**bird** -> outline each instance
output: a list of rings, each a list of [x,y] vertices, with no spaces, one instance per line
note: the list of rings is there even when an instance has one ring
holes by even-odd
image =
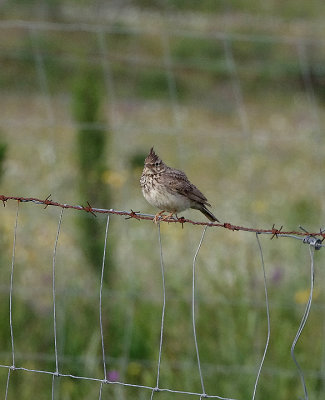
[[[155,215],[153,222],[157,223],[159,219],[165,220],[170,218],[174,215],[178,218],[177,213],[190,208],[199,210],[212,222],[220,222],[206,206],[211,206],[208,202],[206,197],[202,193],[195,185],[191,183],[183,171],[169,167],[161,160],[152,147],[144,162],[144,168],[140,179],[140,183],[143,195],[149,204],[162,210]],[[163,212],[170,212],[166,217]]]

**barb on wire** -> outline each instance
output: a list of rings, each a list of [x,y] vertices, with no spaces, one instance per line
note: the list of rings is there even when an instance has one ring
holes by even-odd
[[[283,225],[281,225],[280,229],[276,229],[274,224],[273,223],[272,230],[272,237],[270,238],[271,240],[275,237],[278,238],[279,234],[280,234],[283,227]]]
[[[325,231],[320,230],[319,232],[297,231],[282,231],[282,227],[279,229],[274,228],[274,224],[271,229],[266,229],[247,227],[235,225],[227,222],[222,223],[202,222],[195,221],[181,217],[179,218],[167,218],[159,222],[175,223],[179,223],[183,225],[187,223],[194,225],[216,227],[222,228],[234,231],[241,231],[254,233],[275,235],[277,237],[290,237],[303,240],[303,237],[308,236],[325,238]],[[123,211],[112,209],[101,209],[92,207],[88,202],[88,207],[77,205],[61,204],[63,203],[56,202],[47,198],[44,200],[38,198],[0,195],[0,199],[4,204],[8,201],[13,200],[24,203],[31,202],[35,204],[65,208],[66,209],[72,209],[80,211],[89,212],[94,215],[99,214],[109,214],[125,216],[129,217],[129,219],[146,220],[154,220],[154,215],[139,213],[141,212],[127,211]],[[318,243],[319,248],[324,246],[322,244]]]
[[[48,206],[49,204],[50,206],[50,200],[51,194],[49,194],[44,201],[45,207],[44,208],[45,210]]]
[[[88,206],[87,207],[83,206],[82,207],[83,210],[87,212],[92,214],[93,216],[97,217],[93,209],[88,201],[87,202]]]
[[[137,214],[141,213],[139,212],[141,211],[135,212],[131,209],[130,213],[131,214],[124,219],[128,220],[129,219],[134,218],[139,221],[140,221],[140,218]]]
[[[156,383],[154,387],[107,380],[102,319],[102,300],[103,278],[106,252],[108,229],[111,214],[122,215],[134,219],[152,220],[154,216],[132,211],[121,211],[92,208],[88,202],[88,207],[58,203],[51,200],[49,195],[45,200],[34,198],[17,197],[0,195],[0,199],[5,205],[8,200],[13,200],[17,202],[16,217],[14,227],[14,235],[11,268],[10,293],[10,329],[12,349],[12,365],[0,365],[0,367],[8,369],[5,400],[7,400],[12,370],[42,373],[52,375],[52,400],[54,400],[56,377],[65,377],[100,382],[99,400],[102,398],[103,384],[115,384],[123,386],[140,388],[151,390],[151,400],[156,392],[164,392],[185,394],[197,396],[201,399],[206,398],[215,398],[221,400],[229,400],[229,398],[206,394],[205,391],[201,366],[196,332],[195,309],[195,277],[196,261],[208,227],[218,227],[235,231],[255,232],[260,252],[263,271],[268,329],[266,342],[262,358],[257,373],[252,400],[254,400],[262,368],[270,340],[270,321],[265,269],[262,249],[259,240],[259,234],[263,233],[272,235],[272,237],[289,236],[292,232],[283,232],[282,228],[276,229],[273,224],[272,229],[266,230],[236,226],[229,223],[219,224],[196,222],[182,218],[165,220],[169,222],[178,222],[182,224],[187,223],[204,226],[200,241],[196,250],[193,260],[192,305],[192,320],[195,345],[202,392],[198,393],[159,387],[160,381],[160,373],[164,332],[164,325],[166,301],[166,294],[163,251],[160,230],[160,223],[165,221],[159,221],[157,225],[160,256],[160,263],[162,278],[162,292],[163,292],[159,348]],[[55,268],[58,243],[64,210],[68,208],[93,213],[99,213],[107,215],[107,220],[103,255],[99,307],[100,329],[102,345],[102,351],[104,375],[103,379],[94,378],[64,374],[59,372],[56,338],[55,283]],[[44,371],[15,366],[14,334],[12,316],[13,279],[14,275],[16,241],[20,204],[26,202],[42,205],[60,207],[61,209],[53,252],[52,266],[53,278],[53,306],[55,351],[56,371]],[[291,354],[300,375],[305,394],[305,400],[308,400],[306,385],[302,371],[295,357],[294,351],[306,323],[311,306],[314,282],[314,252],[321,247],[325,236],[324,229],[312,234],[302,227],[300,232],[294,232],[297,237],[309,246],[311,261],[311,283],[309,299],[297,333],[291,348]]]

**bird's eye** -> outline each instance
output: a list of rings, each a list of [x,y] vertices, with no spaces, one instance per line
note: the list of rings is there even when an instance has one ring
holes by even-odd
[[[155,166],[158,167],[159,166],[159,162],[155,162]]]

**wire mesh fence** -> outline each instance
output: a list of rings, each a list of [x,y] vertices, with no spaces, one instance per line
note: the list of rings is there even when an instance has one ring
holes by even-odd
[[[121,217],[126,216],[137,219],[152,220],[153,216],[124,211],[108,210],[57,203],[47,198],[43,200],[32,198],[15,197],[2,195],[1,199],[4,205],[12,201],[17,201],[16,214],[14,220],[12,253],[10,273],[9,292],[9,319],[11,350],[11,362],[7,365],[1,363],[0,367],[8,371],[4,398],[7,400],[14,375],[19,371],[27,373],[46,374],[52,376],[52,383],[51,387],[52,399],[56,398],[56,380],[65,378],[98,383],[98,399],[102,398],[103,385],[118,385],[125,387],[137,388],[151,393],[151,398],[160,393],[182,394],[200,398],[234,399],[229,395],[223,395],[207,392],[205,386],[205,375],[200,358],[200,349],[197,330],[197,259],[208,229],[229,229],[230,224],[222,224],[202,223],[204,227],[192,260],[192,272],[191,311],[193,342],[195,351],[200,388],[198,392],[162,386],[160,378],[161,362],[164,353],[166,294],[164,255],[168,250],[162,244],[160,229],[161,223],[168,224],[168,220],[157,223],[158,241],[157,250],[159,254],[161,273],[161,309],[160,333],[157,342],[156,384],[151,386],[120,381],[108,373],[109,357],[109,347],[105,349],[105,339],[106,333],[103,322],[103,287],[107,245],[113,232],[109,232],[110,218],[112,214]],[[59,250],[62,225],[65,210],[69,210],[90,213],[96,217],[96,213],[106,214],[106,222],[101,273],[97,278],[100,282],[98,295],[94,294],[98,301],[98,327],[102,357],[102,376],[79,376],[72,373],[66,373],[61,370],[58,342],[61,334],[57,328],[56,275],[57,254]],[[13,315],[15,304],[13,295],[15,291],[16,253],[19,249],[19,239],[17,243],[20,214],[24,203],[30,203],[41,212],[47,212],[38,206],[42,205],[60,208],[52,255],[52,320],[51,324],[53,329],[52,336],[55,366],[54,370],[42,370],[26,366],[21,362],[16,361],[15,339],[16,333],[15,319]],[[265,299],[265,313],[264,317],[266,321],[265,342],[259,356],[259,360],[256,364],[256,375],[254,384],[249,390],[251,399],[255,399],[259,389],[259,381],[263,373],[263,364],[267,356],[271,335],[270,308],[268,293],[267,275],[262,247],[259,237],[264,234],[272,234],[272,238],[281,238],[300,239],[303,246],[308,246],[310,257],[310,271],[309,294],[305,309],[291,347],[291,356],[301,380],[305,400],[309,397],[303,367],[299,362],[296,353],[296,348],[302,334],[311,309],[314,290],[314,278],[315,274],[314,259],[314,250],[320,250],[323,246],[317,235],[322,237],[323,232],[316,233],[298,232],[294,235],[280,230],[270,230],[248,229],[241,227],[240,229],[249,234],[255,233],[257,242],[256,250],[259,254]],[[193,221],[182,219],[179,223],[183,225],[193,224]],[[6,206],[1,211],[6,213]],[[18,329],[25,329],[21,325]],[[78,308],[74,311],[78,314]],[[239,229],[230,229],[234,231]]]
[[[1,133],[11,146],[3,184],[6,193],[24,193],[27,197],[1,196],[4,203],[1,239],[1,319],[8,330],[1,335],[3,365],[1,383],[8,400],[24,393],[32,398],[34,386],[56,398],[146,398],[150,397],[207,398],[299,397],[322,398],[325,390],[325,347],[321,339],[324,332],[322,270],[318,270],[314,288],[313,276],[314,260],[321,260],[325,193],[321,175],[324,146],[324,53],[323,26],[319,22],[236,15],[231,18],[190,13],[142,12],[131,7],[108,10],[98,24],[98,17],[83,21],[66,8],[64,23],[35,20],[2,20],[0,47],[2,92],[0,121]],[[237,221],[213,225],[194,221],[194,214],[158,225],[162,241],[157,242],[152,216],[135,211],[145,207],[138,188],[139,166],[136,162],[153,144],[170,165],[184,169],[194,182],[198,182],[224,221]],[[76,200],[75,129],[84,129],[103,128],[112,131],[107,157],[109,161],[102,180],[115,192],[108,211],[107,204],[70,205]],[[71,86],[83,67],[93,67],[99,75],[105,97],[102,121],[78,123],[70,116]],[[80,250],[76,214],[98,219],[106,231],[102,238],[104,264],[92,275]],[[69,204],[28,196],[52,192]],[[114,285],[108,288],[104,280],[112,273]],[[314,294],[308,323],[304,326]],[[12,247],[12,229],[17,239]],[[266,263],[266,278],[263,273],[264,258]],[[15,250],[12,258],[7,249]]]

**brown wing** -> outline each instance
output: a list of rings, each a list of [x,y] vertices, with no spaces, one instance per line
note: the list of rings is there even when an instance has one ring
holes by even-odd
[[[170,169],[164,174],[166,178],[165,184],[169,185],[169,189],[185,196],[194,201],[211,206],[207,201],[207,199],[197,187],[189,181],[185,173],[179,170],[174,169]]]

